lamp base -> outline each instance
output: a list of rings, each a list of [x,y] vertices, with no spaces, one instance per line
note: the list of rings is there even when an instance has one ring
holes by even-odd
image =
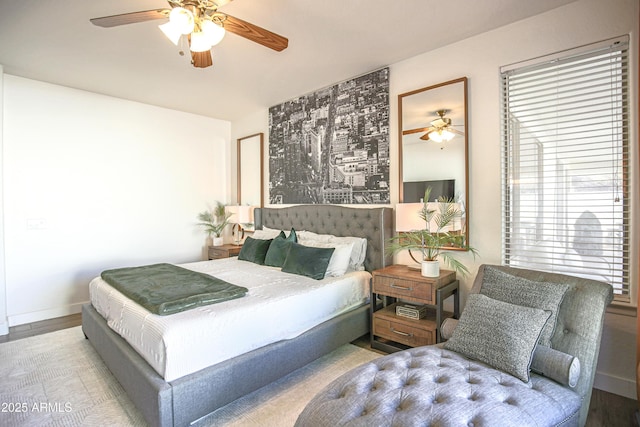
[[[244,238],[245,232],[244,228],[239,224],[234,224],[232,228],[232,234],[234,237],[234,244],[236,245],[240,245],[243,238]]]

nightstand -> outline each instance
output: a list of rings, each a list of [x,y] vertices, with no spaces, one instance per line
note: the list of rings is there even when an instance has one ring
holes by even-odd
[[[388,352],[393,352],[413,347],[435,344],[441,341],[440,332],[440,326],[445,317],[459,318],[459,282],[454,271],[440,269],[440,277],[434,278],[423,277],[419,270],[414,270],[402,265],[393,265],[385,268],[373,271],[373,276],[371,290],[371,347]],[[417,305],[427,305],[426,317],[417,319],[396,315],[396,306],[405,302]],[[454,299],[454,313],[443,312],[443,301],[452,295]]]
[[[242,245],[229,244],[225,244],[220,246],[208,246],[208,256],[209,260],[227,258],[238,255],[242,247]]]

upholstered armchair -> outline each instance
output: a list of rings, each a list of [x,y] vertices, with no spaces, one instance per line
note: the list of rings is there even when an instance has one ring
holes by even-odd
[[[444,324],[442,332],[449,340],[441,344],[410,349],[388,355],[356,368],[336,379],[310,401],[297,420],[296,426],[456,426],[582,426],[586,422],[600,344],[605,309],[613,297],[612,287],[605,283],[564,275],[501,266],[483,265],[479,270],[460,320],[451,319]]]

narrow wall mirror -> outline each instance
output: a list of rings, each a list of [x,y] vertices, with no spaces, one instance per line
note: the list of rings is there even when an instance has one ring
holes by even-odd
[[[237,200],[239,205],[249,205],[259,207],[263,207],[263,194],[264,190],[263,171],[263,155],[264,136],[263,132],[237,139]]]
[[[468,221],[468,137],[467,100],[467,78],[464,77],[398,95],[399,121],[399,187],[399,199],[401,203],[417,203],[424,197],[426,187],[431,187],[430,202],[440,197],[454,198],[463,214],[457,232],[464,236],[460,246],[469,246]]]

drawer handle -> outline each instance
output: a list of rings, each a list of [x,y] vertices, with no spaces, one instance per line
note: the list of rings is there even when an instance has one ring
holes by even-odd
[[[406,291],[412,291],[412,289],[411,287],[407,287],[396,285],[395,283],[391,283],[390,286],[392,288],[401,290]]]
[[[400,331],[395,330],[394,328],[390,328],[393,333],[406,337],[413,337],[413,334]]]

